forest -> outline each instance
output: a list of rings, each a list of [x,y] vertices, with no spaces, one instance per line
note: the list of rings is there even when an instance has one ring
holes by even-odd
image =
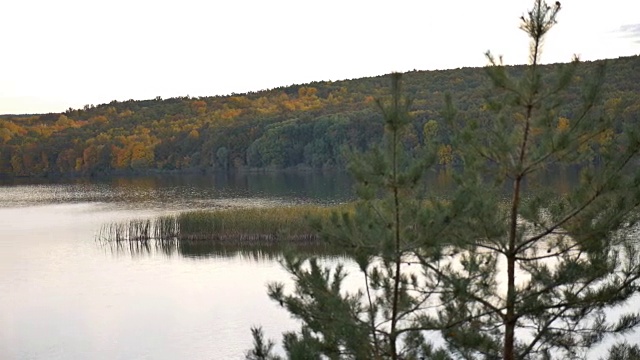
[[[373,103],[387,89],[387,79],[383,76],[349,80],[316,82],[242,94],[194,98],[189,96],[166,99],[115,101],[99,105],[87,105],[80,109],[69,109],[62,113],[19,115],[0,115],[0,177],[21,177],[92,176],[162,172],[203,172],[242,170],[315,169],[341,169],[345,167],[346,150],[364,150],[381,139],[383,134],[382,118]],[[491,116],[485,101],[491,90],[484,68],[462,68],[453,70],[413,71],[403,74],[405,90],[412,100],[412,128],[403,133],[403,143],[407,150],[417,149],[428,138],[440,144],[437,152],[439,167],[457,163],[456,149],[451,146],[451,135],[444,130],[442,111],[445,105],[445,94],[451,94],[460,119],[482,119]],[[607,62],[602,98],[596,111],[602,116],[615,118],[614,127],[580,151],[593,153],[592,161],[597,161],[597,152],[588,147],[603,146],[620,132],[626,124],[640,124],[640,55],[585,63],[575,75],[575,89],[561,101],[568,105],[556,114],[558,127],[567,127],[575,115],[580,112],[582,79],[589,79],[599,63]],[[566,64],[544,65],[546,74],[558,73]],[[525,70],[524,66],[507,66],[507,72],[516,77]]]

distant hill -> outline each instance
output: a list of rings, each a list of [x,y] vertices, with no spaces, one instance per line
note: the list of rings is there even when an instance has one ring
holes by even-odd
[[[228,96],[119,101],[58,113],[16,116],[0,116],[0,176],[50,176],[97,175],[173,171],[212,171],[236,169],[277,169],[294,167],[315,168],[342,168],[345,162],[343,152],[345,148],[364,149],[382,136],[381,117],[374,105],[374,99],[387,93],[388,79],[384,76],[351,80],[320,82]],[[451,94],[462,118],[489,116],[483,109],[484,100],[489,90],[489,83],[483,68],[464,68],[452,70],[408,72],[404,77],[405,90],[413,97],[414,131],[405,135],[405,144],[410,150],[424,141],[424,125],[432,119],[431,125],[440,124],[445,92]],[[612,113],[617,109],[615,131],[619,131],[624,123],[640,124],[640,56],[608,60],[602,111]],[[565,97],[568,104],[558,116],[570,119],[578,109],[581,89],[576,85]],[[584,63],[577,75],[578,86],[593,72],[598,61]],[[441,125],[435,136],[443,143],[442,162],[449,161],[446,145],[450,136]],[[508,69],[514,73],[523,72],[524,66],[513,66]],[[563,64],[544,65],[550,73]]]

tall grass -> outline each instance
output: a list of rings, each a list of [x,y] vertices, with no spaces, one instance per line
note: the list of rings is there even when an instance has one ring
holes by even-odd
[[[176,241],[183,243],[190,242],[210,242],[235,246],[258,245],[296,245],[318,243],[319,236],[312,226],[310,219],[326,219],[335,211],[349,211],[353,210],[353,205],[343,205],[328,207],[306,205],[302,206],[267,208],[248,208],[211,211],[194,211],[159,217],[152,220],[132,220],[125,224],[120,223],[104,225],[100,232],[99,238],[109,242],[144,242],[152,240],[166,244]]]
[[[310,225],[309,217],[323,218],[329,216],[331,209],[323,207],[303,206],[295,207],[237,209],[213,212],[198,211],[180,214],[176,219],[180,230],[179,239],[184,240],[213,240],[237,243],[263,243],[284,241],[291,242],[308,242],[317,240],[317,235]]]
[[[103,226],[98,234],[98,238],[101,239],[114,242],[133,241],[138,241],[143,242],[152,239],[151,234],[151,230],[154,225],[150,220],[132,220],[127,223],[111,223]]]
[[[153,229],[154,239],[161,241],[170,241],[176,239],[179,235],[179,224],[177,221],[175,216],[163,216],[156,218],[153,224]]]

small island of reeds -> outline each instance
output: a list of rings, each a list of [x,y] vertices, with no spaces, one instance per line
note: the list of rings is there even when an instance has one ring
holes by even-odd
[[[203,210],[191,211],[149,219],[107,224],[102,227],[98,235],[99,240],[114,243],[143,243],[152,241],[161,242],[204,243],[231,246],[301,246],[318,245],[320,238],[318,232],[312,224],[311,218],[317,221],[327,220],[334,212],[349,212],[353,210],[353,204],[347,204],[327,207],[310,205],[264,208],[242,208],[219,210]]]

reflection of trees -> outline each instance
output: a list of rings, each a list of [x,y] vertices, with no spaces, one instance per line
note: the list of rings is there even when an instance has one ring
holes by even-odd
[[[121,177],[117,178],[113,178],[112,185],[117,188],[126,188],[124,189],[138,188],[146,190],[152,190],[158,188],[158,179],[154,177]]]

